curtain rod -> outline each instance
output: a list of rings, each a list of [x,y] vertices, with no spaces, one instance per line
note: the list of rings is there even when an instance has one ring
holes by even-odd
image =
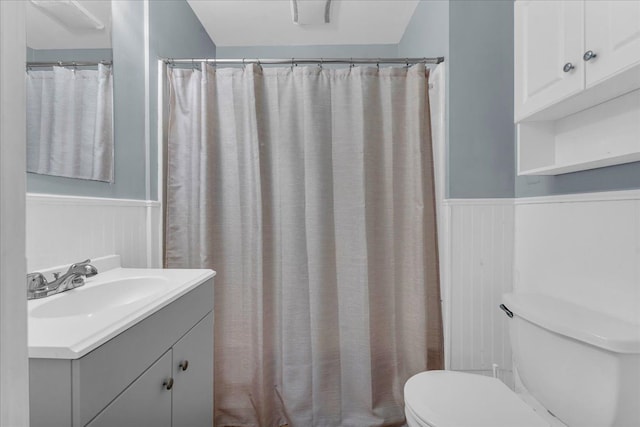
[[[33,68],[38,67],[69,66],[73,67],[74,66],[96,66],[101,64],[104,65],[112,65],[112,61],[79,61],[67,62],[63,61],[49,62],[41,62],[38,61],[34,62],[27,62],[26,65],[28,68],[31,67]]]
[[[167,58],[162,60],[167,64],[179,64],[205,62],[214,64],[234,64],[243,65],[248,64],[271,65],[315,64],[404,64],[406,65],[419,63],[430,64],[438,64],[444,62],[445,57],[434,57],[428,58],[424,57],[422,58],[304,58],[272,59],[245,58],[237,59],[213,59],[207,58],[195,59],[175,59]]]

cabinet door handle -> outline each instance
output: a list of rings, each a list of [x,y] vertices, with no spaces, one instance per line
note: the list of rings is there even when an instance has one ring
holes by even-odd
[[[187,370],[189,366],[189,361],[187,360],[183,360],[185,361],[180,362],[179,367],[182,371],[186,371]]]
[[[563,66],[563,70],[565,73],[569,72],[575,68],[575,67],[572,63],[568,62]]]
[[[591,50],[588,50],[588,51],[584,53],[583,58],[584,61],[588,61],[596,57],[598,55]]]
[[[173,386],[174,381],[172,377],[170,377],[163,382],[163,387],[167,388],[165,389],[167,390],[171,390]]]

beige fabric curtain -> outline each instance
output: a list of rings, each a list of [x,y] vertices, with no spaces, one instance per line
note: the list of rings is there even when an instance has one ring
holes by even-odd
[[[169,69],[171,89],[167,184],[166,265],[170,267],[209,267],[218,272],[215,282],[215,420],[216,426],[369,426],[403,424],[403,384],[411,375],[429,368],[443,368],[442,339],[427,78],[426,67],[322,69],[318,67],[215,69],[202,63],[202,70]]]

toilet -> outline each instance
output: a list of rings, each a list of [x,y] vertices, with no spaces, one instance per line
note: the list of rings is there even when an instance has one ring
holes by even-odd
[[[563,424],[569,427],[640,427],[640,324],[627,321],[546,295],[521,293],[504,294],[502,308],[509,317],[509,330],[513,356],[514,371],[519,379],[523,393],[530,396],[541,405],[540,410],[548,413],[543,416],[498,379],[474,374],[451,371],[427,371],[416,374],[407,381],[404,388],[407,427],[546,427]],[[555,417],[553,425],[546,417]]]

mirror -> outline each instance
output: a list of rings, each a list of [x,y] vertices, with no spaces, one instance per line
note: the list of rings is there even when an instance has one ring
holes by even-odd
[[[30,0],[26,2],[27,36],[27,65],[26,70],[27,100],[27,172],[34,173],[109,182],[113,182],[114,167],[112,49],[111,36],[111,0]]]

